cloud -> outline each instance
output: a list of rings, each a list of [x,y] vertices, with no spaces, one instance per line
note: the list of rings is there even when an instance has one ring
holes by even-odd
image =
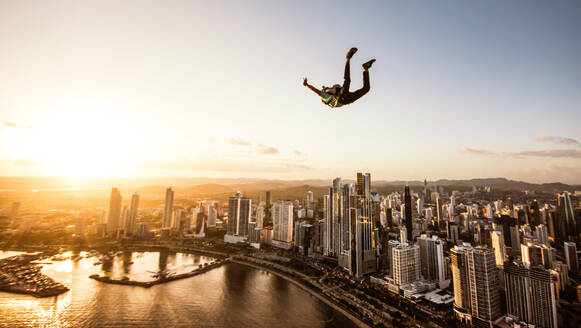
[[[26,126],[20,125],[16,123],[6,121],[8,122],[4,122],[3,125],[10,128],[19,129],[31,130],[35,128],[31,126]]]
[[[248,146],[251,144],[246,141],[242,139],[236,138],[228,138],[230,139],[225,139],[226,142],[232,145],[247,146]]]
[[[508,158],[520,158],[533,157],[556,158],[581,158],[581,150],[566,149],[552,150],[539,150],[529,151],[507,152],[493,152],[485,150],[481,150],[463,147],[459,150],[464,153],[474,154],[481,155],[494,156]]]
[[[255,153],[255,154],[264,155],[279,154],[279,149],[275,147],[267,146],[260,144],[254,145],[247,141],[243,139],[239,138],[231,138],[221,139],[211,138],[207,138],[206,141],[211,143],[218,142],[223,142],[231,145],[238,146],[253,146],[253,151],[250,152],[250,154]],[[302,155],[303,154],[295,150],[294,154],[298,154]]]
[[[539,142],[548,143],[552,143],[564,145],[568,145],[581,146],[581,143],[577,140],[572,138],[568,138],[552,136],[540,136],[535,139]]]
[[[266,146],[259,144],[257,147],[257,153],[263,155],[275,154],[279,153],[279,150],[277,148],[273,147]]]
[[[581,158],[581,150],[562,149],[560,150],[549,150],[527,151],[501,153],[502,156],[522,158],[525,157],[537,157],[560,158]]]
[[[301,156],[305,155],[305,154],[297,150],[294,150],[293,153],[294,155]]]
[[[460,150],[461,152],[466,153],[472,154],[487,155],[496,155],[495,153],[488,151],[484,150],[480,150],[466,147],[462,147]]]

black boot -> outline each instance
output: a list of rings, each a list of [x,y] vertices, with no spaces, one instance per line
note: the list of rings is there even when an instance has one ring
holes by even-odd
[[[356,53],[358,49],[354,47],[350,49],[347,54],[346,57],[348,59],[352,58],[352,56]]]
[[[377,59],[373,59],[363,64],[362,65],[363,68],[367,70],[368,69],[369,69],[376,60]]]

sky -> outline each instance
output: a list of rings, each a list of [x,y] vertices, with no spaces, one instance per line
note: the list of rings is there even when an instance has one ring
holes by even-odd
[[[357,171],[371,172],[375,180],[455,179],[501,177],[532,182],[581,183],[581,3],[577,1],[105,1],[0,1],[0,176],[61,176],[79,178],[122,177],[254,177],[284,179],[353,177]],[[355,45],[359,50],[351,61],[352,89],[362,87],[362,63],[372,58],[378,59],[370,70],[371,91],[355,103],[333,110],[301,84],[304,76],[316,87],[342,82],[346,50]]]

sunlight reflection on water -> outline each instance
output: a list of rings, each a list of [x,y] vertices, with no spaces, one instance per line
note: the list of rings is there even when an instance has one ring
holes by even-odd
[[[106,284],[87,278],[92,274],[108,275],[113,278],[127,276],[135,280],[152,280],[151,274],[163,268],[179,273],[189,271],[215,259],[197,255],[162,252],[124,252],[112,255],[110,260],[94,265],[102,260],[103,254],[87,258],[87,252],[67,253],[59,254],[66,259],[43,265],[42,272],[69,287],[70,291],[55,297],[43,298],[0,292],[0,326],[13,327],[163,327],[186,326],[225,327],[253,326],[258,327],[355,327],[351,322],[299,288],[274,275],[236,264],[227,264],[197,276],[147,288]]]

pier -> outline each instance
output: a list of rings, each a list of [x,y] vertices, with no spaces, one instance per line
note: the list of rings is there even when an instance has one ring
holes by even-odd
[[[213,263],[182,274],[174,274],[166,276],[160,277],[159,279],[147,282],[130,280],[129,278],[125,277],[118,279],[112,279],[106,276],[101,276],[96,274],[89,276],[89,278],[105,283],[122,285],[137,286],[147,288],[151,287],[155,285],[169,282],[177,280],[191,277],[207,272],[215,268],[219,267],[229,261],[229,259],[222,259],[224,260],[219,260]]]

